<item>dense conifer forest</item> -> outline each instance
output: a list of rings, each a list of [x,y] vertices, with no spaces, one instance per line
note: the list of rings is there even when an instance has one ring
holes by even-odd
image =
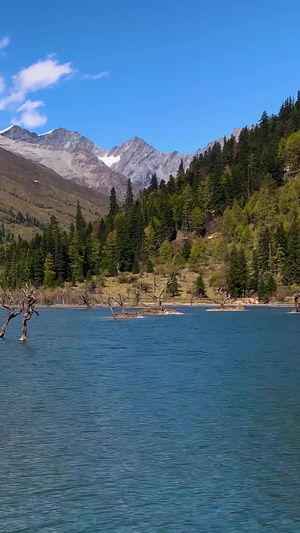
[[[73,284],[101,276],[115,276],[123,272],[157,272],[173,278],[171,289],[176,293],[180,272],[185,268],[197,274],[198,291],[205,293],[206,287],[222,290],[234,298],[256,293],[265,302],[281,285],[293,288],[300,286],[300,91],[296,100],[289,98],[283,103],[278,114],[269,116],[264,112],[257,126],[242,129],[238,142],[234,137],[225,140],[222,147],[218,142],[204,154],[197,155],[186,170],[180,165],[176,176],[171,176],[167,183],[152,176],[150,186],[134,199],[130,180],[128,180],[126,199],[122,206],[117,204],[115,190],[111,190],[109,215],[105,218],[88,224],[84,219],[78,202],[76,217],[68,232],[62,231],[56,218],[52,217],[48,226],[30,242],[7,235],[4,225],[0,229],[0,253],[1,285],[8,288],[17,288],[27,283],[37,286],[56,287],[68,282]]]

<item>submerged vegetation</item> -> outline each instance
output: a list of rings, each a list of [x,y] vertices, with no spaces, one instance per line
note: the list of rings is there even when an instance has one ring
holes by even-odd
[[[278,115],[269,116],[264,112],[257,126],[243,129],[237,142],[234,137],[224,140],[223,146],[216,142],[206,153],[195,157],[187,170],[181,164],[175,177],[171,176],[167,184],[153,175],[149,186],[135,201],[129,179],[124,206],[117,205],[115,189],[111,190],[109,215],[91,224],[85,221],[78,202],[75,222],[68,231],[61,230],[57,220],[53,215],[47,228],[30,242],[10,237],[5,240],[6,230],[1,226],[0,252],[1,285],[8,289],[18,289],[26,284],[51,289],[85,282],[103,285],[105,278],[133,276],[137,300],[139,300],[138,287],[146,276],[159,277],[164,280],[164,292],[174,299],[180,294],[182,277],[192,273],[192,283],[188,290],[192,302],[194,297],[204,297],[221,302],[228,297],[237,298],[256,295],[261,302],[266,302],[279,290],[296,289],[300,284],[300,92],[297,99],[288,98],[281,107]],[[161,307],[160,297],[156,295],[157,306]]]

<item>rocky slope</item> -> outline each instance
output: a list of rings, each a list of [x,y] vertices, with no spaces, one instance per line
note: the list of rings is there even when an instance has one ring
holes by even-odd
[[[20,234],[25,238],[29,238],[41,228],[43,224],[48,224],[51,215],[55,215],[63,227],[68,228],[75,216],[77,199],[79,200],[85,217],[89,220],[94,221],[100,216],[107,213],[109,200],[107,196],[85,187],[63,178],[52,170],[40,164],[29,161],[0,147],[0,221],[16,235]]]
[[[14,126],[0,133],[0,146],[29,160],[40,163],[52,169],[63,177],[107,195],[112,187],[115,187],[119,199],[123,198],[126,187],[127,178],[118,172],[110,168],[98,158],[103,155],[107,152],[98,147],[91,141],[82,136],[78,133],[59,128],[47,134],[38,136],[36,133],[30,132],[17,126]]]
[[[197,150],[195,153],[187,155],[181,154],[176,151],[169,153],[160,152],[148,144],[142,139],[135,137],[128,141],[111,149],[105,156],[100,158],[107,163],[113,169],[132,179],[132,182],[142,187],[149,185],[151,174],[156,173],[158,178],[167,181],[171,174],[175,175],[182,160],[185,168],[189,165],[195,155],[203,153],[211,147],[218,141],[222,146],[225,138],[221,138],[208,144],[205,148]],[[238,138],[241,130],[236,127],[232,134],[236,138]]]
[[[58,128],[41,135],[26,130],[17,126],[13,126],[0,132],[0,144],[5,148],[21,155],[28,159],[39,162],[54,170],[63,177],[107,194],[112,186],[116,188],[119,198],[123,198],[126,185],[126,181],[129,177],[138,189],[148,186],[152,174],[156,173],[159,179],[169,180],[170,174],[176,174],[181,160],[186,168],[195,155],[202,153],[216,142],[209,143],[206,147],[188,155],[179,154],[178,152],[166,153],[157,150],[142,139],[135,137],[118,146],[108,150],[99,147],[90,140],[76,132],[72,132],[63,128]],[[232,133],[237,139],[241,130],[236,128]],[[217,140],[223,145],[223,137]]]

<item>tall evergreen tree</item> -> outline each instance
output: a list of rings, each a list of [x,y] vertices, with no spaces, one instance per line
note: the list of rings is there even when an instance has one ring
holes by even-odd
[[[134,200],[132,188],[132,184],[130,178],[127,181],[127,186],[125,200],[125,208],[129,209],[132,205]]]
[[[45,260],[44,269],[44,277],[43,284],[48,287],[53,287],[55,283],[55,267],[53,258],[51,254],[52,253],[48,253]]]

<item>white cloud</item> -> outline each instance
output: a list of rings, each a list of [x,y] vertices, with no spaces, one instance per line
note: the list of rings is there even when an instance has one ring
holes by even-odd
[[[73,73],[70,63],[61,64],[55,59],[49,58],[43,61],[40,61],[22,70],[13,77],[13,86],[8,95],[0,99],[0,111],[12,105],[10,104],[20,103],[24,101],[28,93],[37,91],[38,90],[52,87],[64,76]]]
[[[10,42],[10,38],[8,37],[4,37],[0,39],[0,50],[4,49]]]
[[[25,93],[32,92],[54,86],[63,76],[74,73],[70,63],[59,64],[58,60],[51,58],[49,58],[43,61],[40,61],[22,70],[13,77],[14,86]]]
[[[26,95],[22,91],[18,91],[14,90],[16,91],[11,91],[11,93],[7,96],[3,97],[0,101],[0,111],[5,109],[16,104],[20,103],[25,100]]]
[[[91,75],[87,74],[83,76],[83,79],[97,80],[102,78],[105,77],[109,76],[110,72],[106,71],[104,71],[95,75]]]
[[[36,109],[45,105],[43,101],[35,101],[27,100],[25,103],[20,106],[17,110],[19,112],[24,111],[29,112],[27,111],[32,111]]]
[[[0,79],[0,94],[4,92],[5,90],[5,85],[6,87],[4,79],[1,76]]]
[[[36,101],[26,100],[27,95],[42,89],[51,88],[56,84],[64,77],[74,73],[70,63],[61,63],[52,56],[45,60],[41,60],[23,69],[13,76],[11,88],[0,100],[0,111],[6,109],[14,110],[16,113],[20,113],[19,117],[14,118],[13,123],[30,128],[40,127],[46,123],[47,119],[46,115],[42,114],[37,111],[39,107],[44,106],[44,102],[38,100]],[[0,94],[5,92],[5,85],[4,80],[0,77]]]
[[[10,122],[17,125],[22,126],[29,128],[34,128],[43,126],[47,120],[47,116],[38,112],[37,109],[44,106],[44,101],[34,101],[28,100],[16,110],[21,114],[19,119],[14,119]]]

